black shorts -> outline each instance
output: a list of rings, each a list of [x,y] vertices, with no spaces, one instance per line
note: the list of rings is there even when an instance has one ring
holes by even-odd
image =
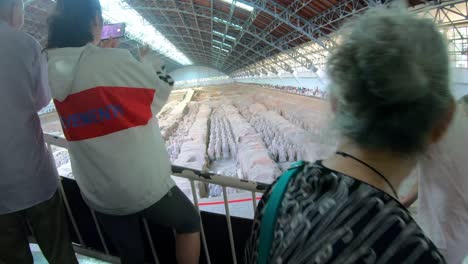
[[[105,226],[114,226],[119,230],[119,226],[123,227],[131,225],[139,221],[143,216],[147,220],[149,224],[155,224],[174,228],[177,234],[182,234],[195,233],[200,231],[200,217],[196,209],[192,203],[180,189],[176,185],[160,200],[148,208],[135,214],[119,216],[120,215],[109,215],[97,212],[96,213],[101,223]]]
[[[161,225],[173,227],[177,233],[182,234],[200,232],[200,218],[196,209],[192,203],[182,191],[176,186],[175,186],[159,201],[142,212],[149,222],[156,223]]]
[[[201,228],[200,223],[200,217],[196,209],[192,203],[177,186],[171,189],[162,199],[143,211],[134,214],[121,216],[115,215],[109,215],[96,212],[96,215],[104,231],[110,238],[119,251],[122,263],[144,263],[144,247],[141,220],[144,216],[150,226],[155,224],[174,228],[177,234],[190,234],[200,232]]]

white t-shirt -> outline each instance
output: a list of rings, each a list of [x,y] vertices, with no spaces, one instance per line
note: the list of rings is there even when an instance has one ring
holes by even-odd
[[[163,74],[161,69],[155,69],[136,60],[127,49],[105,49],[89,44],[84,47],[51,49],[47,51],[50,84],[52,97],[61,121],[64,133],[68,141],[69,151],[73,173],[85,201],[90,207],[99,212],[111,215],[128,215],[144,210],[160,200],[175,184],[171,177],[171,163],[157,121],[156,115],[167,101],[172,88],[169,77]]]
[[[419,189],[419,200],[418,219],[423,229],[445,256],[448,264],[460,264],[468,253],[468,114],[463,111],[463,107],[460,104],[454,116],[454,120],[442,141],[432,146],[426,155],[422,159],[419,165],[420,174]]]

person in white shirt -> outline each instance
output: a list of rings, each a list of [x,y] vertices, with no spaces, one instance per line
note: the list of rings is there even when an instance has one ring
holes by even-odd
[[[33,263],[33,257],[29,248],[27,225],[31,227],[35,238],[46,258],[51,264],[77,263],[70,240],[63,202],[58,189],[58,177],[54,162],[45,145],[38,112],[51,101],[47,75],[47,64],[45,58],[41,52],[41,46],[33,37],[19,30],[22,26],[24,21],[24,8],[22,0],[0,0],[0,119],[3,123],[0,134],[0,264]]]
[[[402,199],[402,203],[408,207],[418,199],[418,221],[426,233],[440,250],[445,257],[448,264],[460,264],[468,254],[468,137],[468,94],[459,101],[452,123],[443,139],[438,143],[432,146],[420,161],[416,172],[420,175],[419,180],[409,195]]]
[[[147,60],[140,58],[141,62],[135,59],[128,50],[115,48],[102,48],[95,46],[100,42],[103,22],[100,0],[57,0],[55,12],[49,19],[48,43],[46,49],[48,57],[51,92],[58,113],[61,119],[64,133],[69,145],[69,151],[73,173],[86,203],[94,210],[105,231],[119,251],[122,263],[144,263],[143,235],[141,231],[141,218],[145,218],[150,225],[157,224],[173,228],[176,232],[176,257],[180,264],[198,263],[200,251],[200,218],[197,211],[191,202],[177,186],[171,177],[171,165],[164,141],[161,135],[156,116],[167,101],[172,88],[173,80],[160,68],[155,69]]]

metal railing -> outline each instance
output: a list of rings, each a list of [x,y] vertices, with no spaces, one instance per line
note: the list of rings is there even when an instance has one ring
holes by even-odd
[[[183,178],[189,180],[194,203],[200,216],[201,226],[201,236],[202,244],[206,258],[206,263],[210,264],[211,260],[209,252],[202,219],[200,213],[199,202],[195,182],[199,182],[217,185],[221,186],[223,191],[223,201],[225,210],[228,232],[230,249],[232,254],[232,263],[237,264],[237,260],[229,204],[226,188],[231,188],[250,192],[252,196],[253,208],[254,214],[257,206],[256,197],[257,193],[264,193],[269,185],[261,183],[230,177],[215,174],[210,172],[206,172],[173,165],[172,168],[172,176]],[[105,240],[101,229],[99,225],[94,211],[90,208],[91,214],[104,250],[104,254],[87,249],[86,243],[83,239],[72,211],[61,181],[60,180],[59,188],[64,200],[64,203],[74,230],[77,236],[81,246],[79,253],[108,261],[117,259],[109,253],[108,246]],[[50,152],[52,153],[52,146],[68,149],[68,143],[65,138],[48,134],[44,134],[45,141]],[[155,263],[159,264],[158,256],[150,232],[149,226],[145,218],[143,219],[144,231],[149,243]]]

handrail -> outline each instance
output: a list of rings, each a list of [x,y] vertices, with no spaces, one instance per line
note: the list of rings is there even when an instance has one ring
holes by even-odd
[[[250,191],[262,193],[266,191],[269,186],[269,184],[246,180],[221,175],[211,172],[198,170],[184,167],[176,165],[172,165],[172,175],[179,177],[185,178],[190,180],[194,180],[229,187]],[[46,143],[56,146],[68,149],[68,143],[66,139],[62,137],[44,133],[44,139]]]
[[[235,246],[228,201],[226,191],[228,187],[242,190],[250,192],[252,195],[253,210],[255,211],[256,207],[256,193],[264,193],[269,186],[269,184],[239,179],[237,178],[220,175],[210,172],[193,169],[175,165],[172,165],[172,175],[178,177],[184,178],[190,181],[193,198],[196,208],[200,212],[196,190],[194,182],[196,181],[223,186],[223,198],[226,214],[226,221],[228,229],[229,241],[232,254],[233,263],[236,264],[237,262]],[[52,152],[51,146],[55,146],[68,149],[69,145],[66,139],[62,137],[50,134],[44,133],[44,139],[47,145],[48,149]],[[86,246],[83,242],[81,235],[67,200],[62,184],[60,183],[60,189],[64,198],[65,207],[68,212],[73,227],[80,241],[86,250]],[[207,243],[202,223],[201,237],[205,252],[207,264],[211,263],[210,255],[208,251]],[[154,260],[157,263],[159,263],[156,251],[154,249],[151,238],[149,228],[146,223],[145,219],[143,219],[145,224],[145,232],[150,242]],[[106,255],[110,256],[108,252],[106,243],[101,233],[97,220],[94,215],[94,211],[90,210],[93,214],[93,219],[97,228],[101,242],[105,250]]]
[[[176,165],[172,165],[172,174],[175,176],[189,179],[190,180],[195,180],[203,182],[208,183],[239,189],[249,191],[264,193],[269,186],[268,184],[246,180],[220,175],[210,172],[204,172],[197,170]]]
[[[52,134],[44,133],[44,139],[46,143],[56,146],[68,149],[68,143],[66,139],[62,137],[53,135]]]

